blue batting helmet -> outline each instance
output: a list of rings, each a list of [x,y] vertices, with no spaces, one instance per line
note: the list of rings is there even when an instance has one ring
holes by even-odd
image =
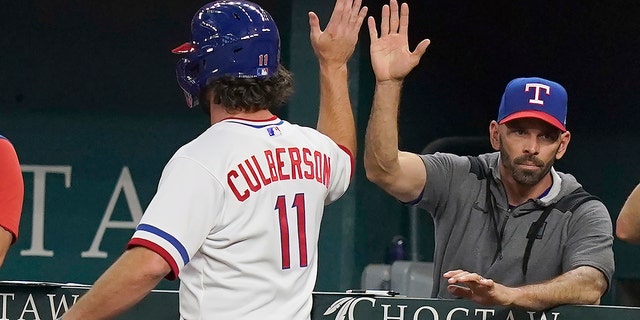
[[[192,40],[172,50],[173,53],[186,55],[178,61],[176,68],[178,83],[184,92],[187,104],[190,108],[198,105],[200,92],[207,85],[210,80],[218,78],[224,75],[245,78],[267,77],[275,74],[279,65],[280,55],[280,40],[277,27],[270,14],[256,4],[248,1],[240,0],[235,1],[222,0],[209,3],[199,9],[192,19],[191,29],[192,35]]]

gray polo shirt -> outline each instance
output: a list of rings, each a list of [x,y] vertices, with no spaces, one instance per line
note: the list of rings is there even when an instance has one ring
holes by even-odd
[[[526,236],[530,227],[540,216],[544,208],[581,186],[572,175],[557,172],[552,168],[553,185],[547,194],[539,199],[531,199],[515,208],[509,209],[505,191],[500,179],[498,167],[499,152],[479,155],[480,163],[489,172],[490,192],[493,198],[492,210],[486,207],[486,179],[479,180],[476,174],[470,172],[470,163],[467,157],[443,153],[421,155],[429,176],[423,194],[416,205],[428,211],[433,217],[435,229],[434,274],[434,286],[431,297],[454,298],[447,290],[447,283],[442,276],[444,272],[459,269],[477,273],[504,285],[513,287],[546,281],[579,266],[591,266],[602,271],[610,283],[614,271],[613,244],[613,230],[610,216],[607,209],[601,202],[593,200],[582,204],[574,213],[552,210],[532,247],[526,277],[522,269],[523,258],[528,240]],[[497,252],[499,240],[502,248],[501,252]]]

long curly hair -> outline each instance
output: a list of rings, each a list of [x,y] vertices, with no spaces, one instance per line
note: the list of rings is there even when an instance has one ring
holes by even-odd
[[[293,74],[280,64],[275,75],[269,77],[257,78],[244,78],[229,76],[224,76],[210,81],[200,95],[200,104],[206,113],[210,115],[209,103],[209,99],[212,98],[214,103],[223,105],[228,113],[248,112],[254,112],[266,109],[272,110],[284,104],[294,92],[293,83]]]

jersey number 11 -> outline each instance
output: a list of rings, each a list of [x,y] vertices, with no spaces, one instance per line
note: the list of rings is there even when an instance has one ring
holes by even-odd
[[[290,251],[289,228],[287,214],[287,207],[284,194],[277,197],[275,208],[278,213],[281,243],[282,269],[290,269]],[[307,267],[307,249],[305,223],[305,206],[304,193],[299,193],[294,196],[293,204],[290,207],[296,209],[297,227],[297,235],[299,247],[300,267]]]

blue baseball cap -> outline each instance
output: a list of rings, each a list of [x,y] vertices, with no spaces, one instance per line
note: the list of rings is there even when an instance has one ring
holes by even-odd
[[[538,118],[550,124],[564,132],[566,131],[567,99],[567,92],[561,85],[555,82],[541,78],[535,77],[528,78],[517,78],[509,82],[506,87],[500,103],[497,122],[501,124],[505,123],[511,120],[522,118]]]

